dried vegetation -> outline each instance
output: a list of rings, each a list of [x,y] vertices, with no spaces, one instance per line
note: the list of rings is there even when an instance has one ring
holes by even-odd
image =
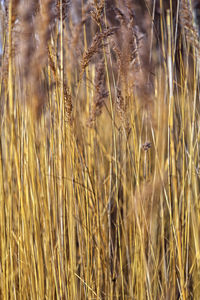
[[[0,42],[1,46],[0,113],[0,299],[7,299],[200,299],[200,133],[199,72],[200,42],[199,37],[199,1],[177,0],[128,0],[124,1],[110,0],[71,1],[57,0],[6,0],[0,2]]]

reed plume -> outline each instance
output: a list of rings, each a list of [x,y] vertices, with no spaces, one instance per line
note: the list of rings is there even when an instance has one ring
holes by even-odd
[[[100,59],[102,60],[97,64],[96,65],[95,75],[94,86],[94,97],[93,102],[90,109],[90,116],[88,121],[88,125],[91,127],[93,126],[97,117],[101,114],[105,99],[108,97],[108,91],[106,90],[105,83],[105,64],[104,59]]]
[[[81,76],[80,76],[81,78],[83,74],[87,66],[88,66],[95,54],[99,53],[99,52],[102,48],[104,46],[103,42],[110,36],[113,35],[116,28],[108,28],[101,32],[97,32],[94,37],[90,46],[84,53],[81,62]]]
[[[183,30],[184,31],[186,36],[186,40],[192,44],[196,50],[199,57],[200,55],[200,49],[199,34],[197,26],[196,22],[195,24],[194,13],[192,7],[191,2],[187,0],[183,0],[180,4],[180,12],[179,16],[181,25]]]
[[[69,88],[67,84],[66,79],[63,84],[64,84],[63,88],[64,104],[64,116],[66,125],[72,125],[72,111],[73,107],[72,102],[72,96]],[[57,71],[55,60],[55,56],[50,46],[48,48],[48,58],[49,65],[53,74],[54,79],[56,83],[58,83],[59,88],[61,86],[61,82],[58,76]]]
[[[125,100],[120,89],[118,88],[117,87],[117,91],[116,102],[116,107],[118,112],[123,126],[127,134],[129,132],[130,128],[128,117],[128,96],[126,96]]]

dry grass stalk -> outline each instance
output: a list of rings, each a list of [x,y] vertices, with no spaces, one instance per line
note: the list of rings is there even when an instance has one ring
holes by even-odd
[[[116,28],[109,28],[101,32],[96,33],[89,48],[84,52],[83,57],[81,61],[81,75],[80,77],[82,78],[84,72],[87,66],[88,66],[95,54],[99,53],[99,52],[102,48],[104,46],[103,42],[110,36],[113,35]]]
[[[130,128],[129,122],[128,119],[128,114],[127,109],[128,111],[128,106],[127,99],[124,99],[124,98],[120,89],[118,87],[117,89],[116,106],[117,110],[119,113],[122,124],[127,134],[129,132]]]
[[[102,108],[104,104],[105,99],[108,97],[108,93],[105,86],[105,63],[103,58],[96,66],[95,77],[94,85],[95,91],[93,102],[90,111],[90,116],[88,121],[88,125],[91,127],[93,126],[97,117],[101,114]]]
[[[64,109],[65,123],[70,126],[72,123],[72,108],[73,110],[72,101],[72,97],[69,89],[65,83],[64,86]]]
[[[64,115],[65,121],[67,125],[71,125],[72,123],[72,108],[73,110],[72,101],[72,96],[69,87],[68,87],[66,82],[64,82],[63,92],[64,94]],[[55,62],[55,58],[52,52],[52,50],[50,46],[49,45],[48,49],[49,65],[52,71],[54,78],[55,82],[58,82],[59,88],[61,84],[61,83],[59,79],[58,78],[57,70]]]
[[[197,24],[195,22],[194,18],[194,14],[190,1],[186,0],[182,0],[180,4],[180,14],[179,14],[181,26],[182,26],[183,30],[185,33],[187,41],[189,41],[195,48],[197,51],[199,57],[200,55],[200,50],[199,33],[197,28]]]
[[[69,8],[70,10],[71,0],[62,0],[62,13],[63,21],[65,20],[68,14]],[[56,9],[56,16],[59,20],[60,18],[60,0],[56,0],[56,5],[55,3]]]
[[[48,60],[49,58],[48,62],[53,73],[54,78],[57,79],[57,71],[55,61],[55,57],[52,52],[52,50],[50,46],[48,46]]]
[[[92,5],[93,10],[90,12],[93,20],[97,23],[98,26],[101,26],[103,21],[102,20],[103,11],[105,3],[105,0],[100,0],[99,4],[97,0],[94,0],[94,3]]]

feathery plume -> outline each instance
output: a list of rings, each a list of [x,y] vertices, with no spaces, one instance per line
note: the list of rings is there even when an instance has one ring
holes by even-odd
[[[88,124],[91,128],[92,127],[98,115],[99,116],[101,114],[102,108],[105,100],[108,96],[108,92],[105,87],[105,72],[104,59],[103,59],[96,65],[95,82],[94,81],[95,89],[95,93],[93,102],[91,107],[89,121],[88,119]]]

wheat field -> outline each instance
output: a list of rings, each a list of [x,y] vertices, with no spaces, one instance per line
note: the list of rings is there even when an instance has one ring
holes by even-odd
[[[148,300],[161,299],[200,299],[200,97],[199,61],[200,55],[198,1],[176,0],[128,0],[124,1],[110,0],[75,0],[71,1],[61,0],[6,0],[0,2],[0,201],[0,299],[120,299]]]

